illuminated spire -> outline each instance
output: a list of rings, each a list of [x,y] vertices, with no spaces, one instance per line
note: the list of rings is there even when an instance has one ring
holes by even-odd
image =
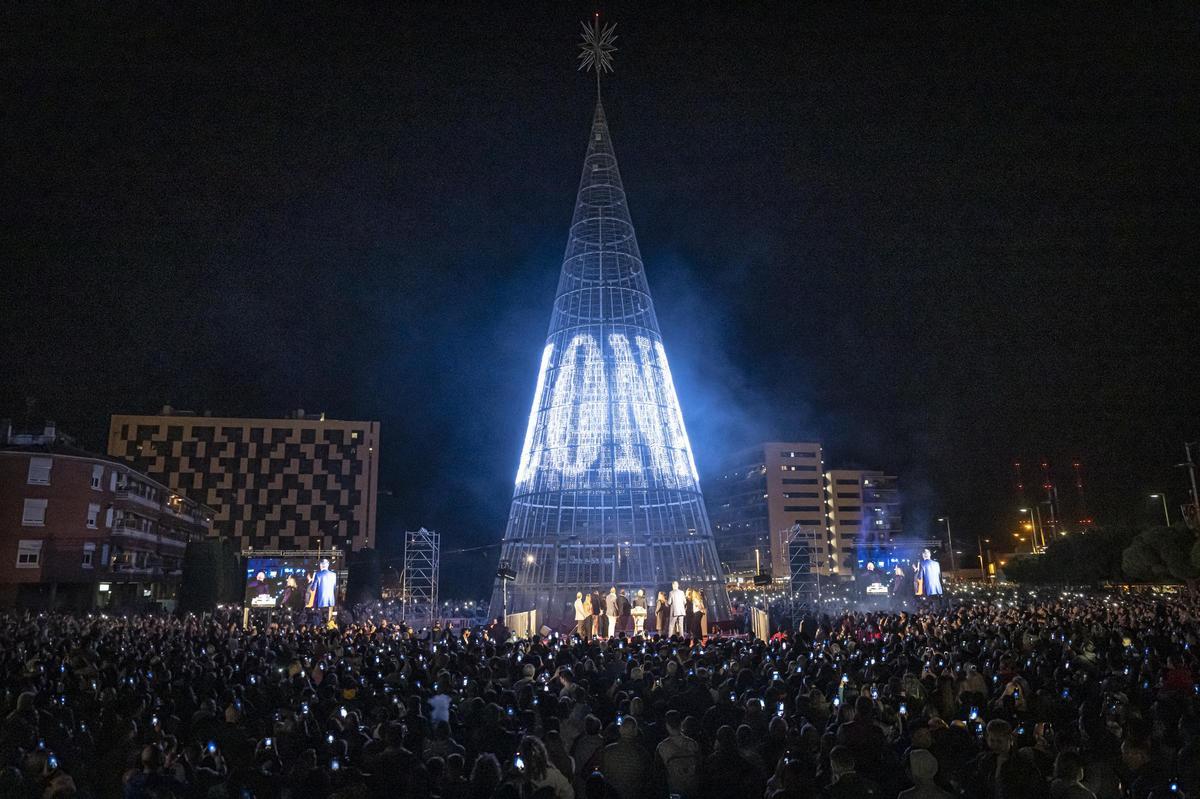
[[[537,608],[545,620],[569,618],[575,591],[618,586],[633,594],[642,588],[651,596],[677,579],[686,587],[703,588],[713,617],[728,617],[729,604],[687,434],[654,309],[603,106],[598,96],[545,346],[541,354],[501,557],[517,574],[508,591],[510,612]],[[582,61],[598,73],[611,69],[611,28],[602,29],[594,21]],[[497,611],[504,595],[498,583],[492,600]]]

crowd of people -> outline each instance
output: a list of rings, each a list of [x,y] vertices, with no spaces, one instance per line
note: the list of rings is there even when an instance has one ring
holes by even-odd
[[[558,635],[522,641],[477,630],[414,633],[400,625],[362,621],[332,630],[323,625],[240,628],[233,618],[26,614],[0,615],[0,655],[4,719],[0,734],[0,797],[257,798],[352,797],[623,799],[642,797],[801,799],[806,797],[1136,799],[1200,796],[1200,701],[1196,654],[1200,604],[1192,594],[977,592],[908,613],[844,611],[806,617],[796,634],[765,641],[717,636]]]

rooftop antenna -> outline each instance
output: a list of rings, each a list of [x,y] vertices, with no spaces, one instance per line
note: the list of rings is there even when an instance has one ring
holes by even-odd
[[[597,99],[600,99],[600,77],[602,72],[613,72],[612,55],[617,49],[614,45],[616,39],[615,24],[607,24],[602,27],[599,20],[600,14],[597,10],[590,26],[585,22],[581,22],[582,31],[579,58],[579,70],[593,70],[596,76]]]

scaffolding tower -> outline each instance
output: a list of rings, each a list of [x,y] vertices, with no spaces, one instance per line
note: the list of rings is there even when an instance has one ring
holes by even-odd
[[[401,596],[404,618],[407,624],[414,628],[432,625],[439,618],[438,591],[440,552],[440,534],[422,527],[417,531],[406,531],[405,538]]]
[[[782,533],[788,544],[789,572],[789,587],[788,598],[790,605],[792,629],[797,630],[806,610],[819,613],[819,605],[821,597],[819,572],[812,569],[812,555],[820,538],[819,528],[806,528],[797,523]]]

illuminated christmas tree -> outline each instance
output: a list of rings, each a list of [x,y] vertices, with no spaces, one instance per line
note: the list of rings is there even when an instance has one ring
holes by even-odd
[[[506,591],[509,613],[537,609],[541,619],[555,623],[571,616],[576,591],[607,593],[610,587],[624,588],[630,597],[645,589],[652,618],[655,592],[669,589],[671,581],[703,590],[710,619],[728,617],[729,604],[688,438],[659,329],[599,93],[599,74],[611,70],[612,28],[585,25],[582,65],[597,73],[597,102],[547,339],[541,358],[500,561],[516,574]],[[498,578],[492,601],[493,615],[499,615],[505,593]]]

